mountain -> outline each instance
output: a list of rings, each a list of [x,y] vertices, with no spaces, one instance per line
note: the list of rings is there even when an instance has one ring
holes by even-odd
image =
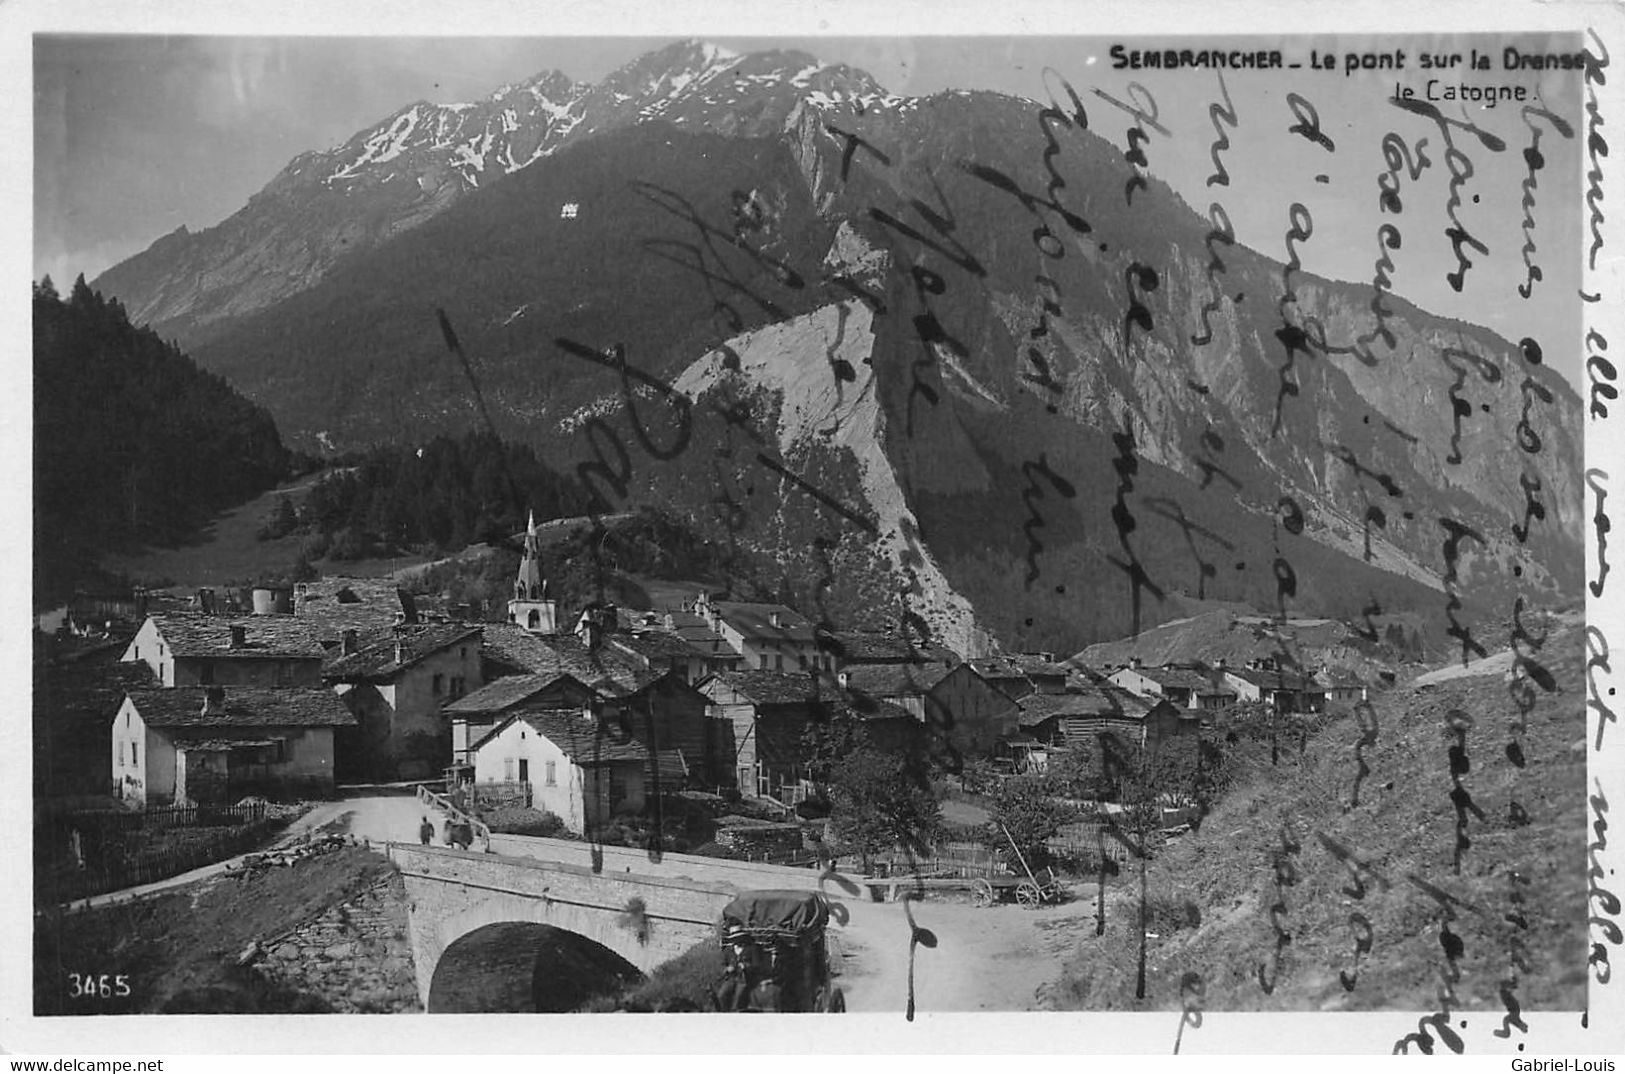
[[[1434,641],[1444,636],[1453,584],[1478,631],[1502,632],[1515,593],[1558,602],[1580,589],[1580,402],[1566,382],[1493,333],[1390,300],[1386,340],[1362,356],[1354,342],[1373,331],[1369,289],[1299,274],[1241,245],[1214,245],[1225,266],[1211,277],[1209,223],[1099,136],[1026,100],[963,90],[918,99],[890,96],[865,75],[784,52],[736,57],[687,42],[645,58],[571,97],[576,122],[549,153],[509,140],[480,159],[535,160],[494,182],[489,164],[450,203],[324,265],[319,281],[295,287],[273,244],[212,239],[289,292],[254,312],[220,313],[248,293],[223,286],[167,323],[203,323],[198,358],[268,407],[298,444],[341,448],[483,427],[536,444],[619,510],[629,502],[664,506],[735,550],[756,583],[808,607],[863,578],[872,615],[907,618],[965,651],[990,644],[1070,652],[1180,615],[1178,596],[1242,602],[1265,611],[1356,619],[1375,610],[1424,610]],[[320,226],[318,210],[348,196],[366,220],[404,167],[447,167],[439,135],[428,139],[420,106],[300,171],[312,193],[271,213],[264,193],[233,220],[277,235]],[[1524,418],[1538,435],[1539,517],[1530,518],[1517,445]],[[1447,583],[1446,525],[1468,527]],[[152,269],[148,294],[170,293],[186,275]]]
[[[521,84],[504,86],[484,101],[468,104],[412,103],[333,149],[300,154],[242,209],[215,227],[194,234],[183,227],[92,281],[101,292],[119,296],[134,318],[188,345],[212,335],[225,320],[265,308],[317,283],[345,256],[370,250],[424,222],[473,192],[595,135],[656,119],[737,135],[776,133],[794,106],[803,101],[833,104],[877,102],[886,95],[867,75],[790,50],[739,55],[695,40],[682,42],[640,58],[595,84],[576,83],[557,71],[547,71]]]

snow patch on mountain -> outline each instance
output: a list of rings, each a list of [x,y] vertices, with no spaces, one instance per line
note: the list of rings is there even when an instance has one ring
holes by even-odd
[[[454,147],[452,162],[457,167],[470,167],[482,172],[495,135],[488,129],[484,134]]]
[[[385,163],[399,156],[407,140],[417,126],[420,116],[419,107],[415,105],[395,119],[388,128],[374,135],[364,143],[364,151],[354,162],[334,174],[333,178],[346,178],[352,176],[362,167],[368,164]]]

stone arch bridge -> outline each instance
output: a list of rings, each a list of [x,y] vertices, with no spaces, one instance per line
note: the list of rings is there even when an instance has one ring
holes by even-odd
[[[488,951],[504,949],[510,959],[522,934],[558,931],[601,966],[645,973],[715,935],[714,928],[724,906],[741,891],[756,888],[818,889],[814,871],[670,854],[652,862],[642,851],[603,847],[595,870],[588,844],[494,835],[490,854],[402,843],[389,844],[388,855],[402,874],[409,907],[409,928],[419,994],[427,1011],[448,1010],[448,986],[453,958],[493,957],[474,953],[483,940]],[[537,964],[538,981],[546,967]]]

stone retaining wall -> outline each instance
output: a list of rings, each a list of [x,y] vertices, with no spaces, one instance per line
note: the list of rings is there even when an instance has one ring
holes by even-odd
[[[408,927],[408,915],[403,880],[394,874],[282,935],[261,941],[265,954],[255,968],[269,979],[321,996],[336,1011],[344,1013],[373,1013],[421,1011]]]

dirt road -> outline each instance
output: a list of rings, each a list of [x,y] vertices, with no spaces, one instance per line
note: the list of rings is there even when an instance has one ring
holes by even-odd
[[[939,900],[912,903],[915,924],[934,933],[937,947],[915,949],[915,1003],[917,1012],[1027,1011],[1047,1009],[1046,995],[1059,976],[1063,959],[1074,949],[1085,930],[1093,930],[1093,889],[1080,886],[1066,904],[1030,910],[1011,904],[978,909],[965,902]],[[848,922],[835,931],[843,958],[842,984],[851,1011],[905,1011],[908,997],[909,926],[903,903],[847,902]]]
[[[304,833],[320,829],[330,833],[347,834],[374,842],[393,841],[412,843],[418,840],[421,821],[425,816],[436,825],[437,844],[444,820],[444,814],[425,808],[411,795],[396,795],[344,799],[320,804],[290,826],[285,838],[292,839],[302,838]]]

